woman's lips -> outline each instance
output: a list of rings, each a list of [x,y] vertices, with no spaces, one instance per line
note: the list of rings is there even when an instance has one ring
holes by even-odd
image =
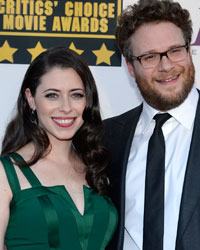
[[[58,126],[63,127],[69,127],[73,125],[75,121],[75,118],[60,118],[54,117],[52,118],[53,120]]]

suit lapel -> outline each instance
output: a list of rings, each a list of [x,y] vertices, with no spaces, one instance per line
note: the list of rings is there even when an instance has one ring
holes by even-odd
[[[111,175],[114,176],[113,181],[116,185],[114,191],[118,190],[121,194],[123,196],[119,196],[119,192],[117,195],[119,197],[117,198],[122,197],[121,201],[122,201],[121,205],[124,207],[123,203],[124,205],[125,189],[125,184],[126,174],[127,164],[129,156],[130,150],[132,144],[133,138],[138,120],[142,110],[142,106],[143,105],[139,106],[136,112],[127,119],[120,124],[120,128],[118,127],[116,131],[115,136],[118,137],[117,142],[116,144],[115,140],[113,140],[115,145],[112,146],[116,148],[112,151],[116,154],[113,157],[112,167],[112,171]]]
[[[112,128],[117,130],[113,132],[113,136],[117,138],[113,138],[112,151],[115,153],[112,157],[112,167],[110,171],[110,174],[112,182],[112,199],[118,210],[119,214],[119,223],[112,242],[109,249],[114,249],[113,246],[114,246],[116,250],[121,250],[123,247],[124,232],[125,210],[125,186],[126,172],[128,160],[133,138],[135,131],[142,109],[142,104],[136,109],[130,113],[130,115],[124,119],[121,119],[117,127],[115,126]],[[117,242],[117,249],[115,243],[112,246],[113,242]]]
[[[187,165],[182,195],[179,218],[177,235],[176,244],[176,249],[178,249],[178,246],[185,230],[194,212],[194,211],[198,204],[200,197],[200,99],[197,106],[197,108],[196,115],[194,124],[194,128],[192,138],[189,155]]]

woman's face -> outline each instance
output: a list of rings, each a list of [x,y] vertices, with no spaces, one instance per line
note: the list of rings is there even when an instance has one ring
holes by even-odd
[[[37,112],[38,120],[40,126],[44,129],[48,136],[50,140],[54,138],[61,140],[71,140],[75,134],[79,129],[83,123],[82,115],[86,105],[86,96],[84,86],[82,81],[76,71],[71,68],[62,69],[62,68],[55,67],[49,72],[42,76],[40,85],[37,87],[35,96],[33,97],[31,94],[30,89],[26,89],[25,93],[30,107]]]

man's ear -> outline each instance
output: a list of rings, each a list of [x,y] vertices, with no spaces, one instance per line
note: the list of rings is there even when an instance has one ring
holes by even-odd
[[[126,59],[126,64],[128,68],[128,70],[131,76],[134,77],[135,77],[134,69],[133,66],[132,62],[131,62]]]
[[[36,108],[34,97],[33,97],[29,88],[28,87],[25,91],[26,98],[30,108],[33,110],[37,109]]]

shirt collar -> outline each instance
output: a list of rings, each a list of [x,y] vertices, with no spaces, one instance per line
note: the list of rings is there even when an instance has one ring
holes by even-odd
[[[176,120],[189,130],[190,130],[194,122],[199,95],[197,90],[196,88],[192,88],[192,89],[183,103],[177,107],[168,111],[169,114]],[[153,108],[144,101],[143,102],[143,108],[140,119],[140,124],[143,134],[147,130],[154,116],[158,113],[163,113]]]

